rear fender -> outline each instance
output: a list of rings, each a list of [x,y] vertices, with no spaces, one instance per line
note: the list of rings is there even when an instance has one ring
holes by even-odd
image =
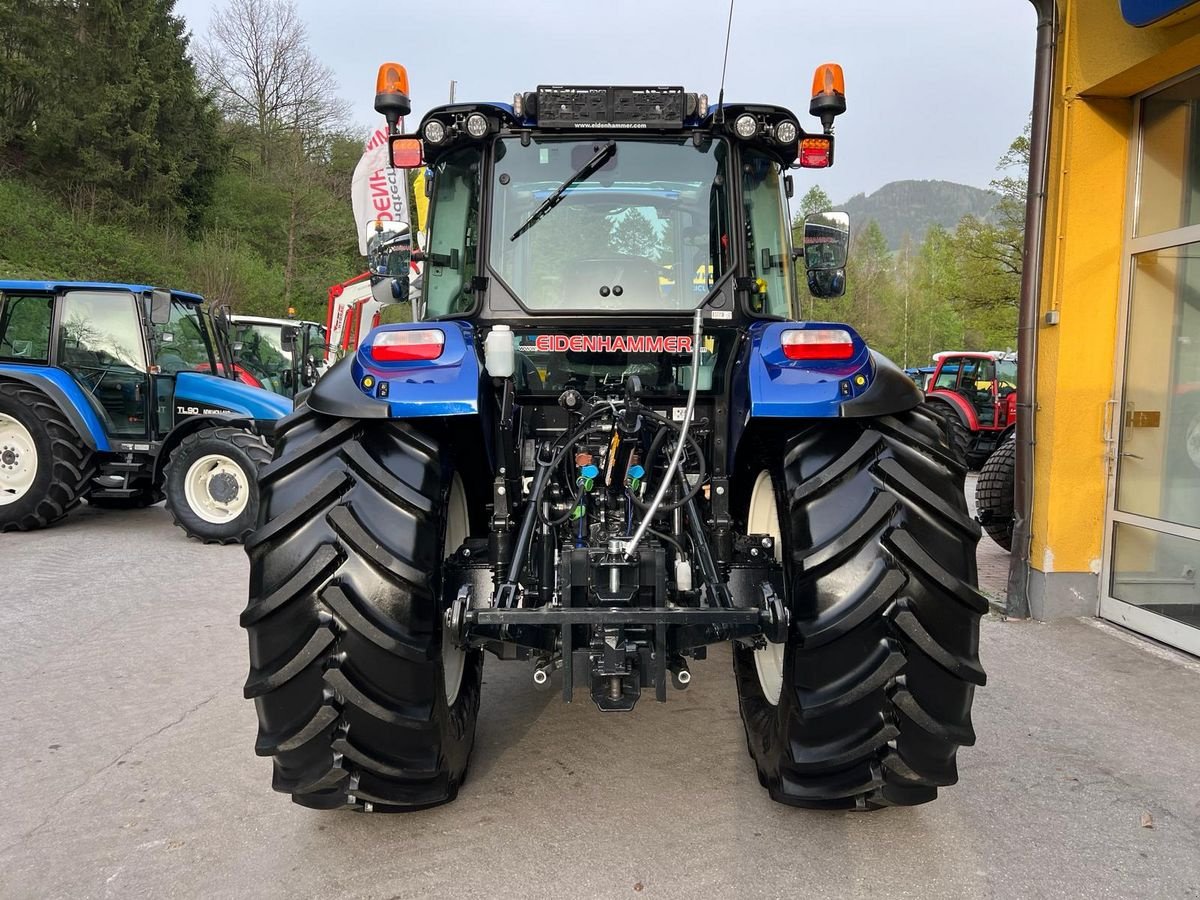
[[[930,401],[939,401],[952,408],[962,423],[970,432],[977,432],[980,428],[977,412],[974,407],[959,393],[943,389],[939,389],[926,392],[926,398]]]
[[[373,419],[407,419],[479,415],[481,368],[475,349],[472,326],[464,322],[450,321],[433,323],[425,322],[384,325],[373,329],[353,354],[334,365],[316,384],[306,399],[309,407],[322,414],[344,418]],[[384,333],[415,330],[440,330],[445,339],[441,355],[437,359],[384,363],[371,358],[370,347]]]
[[[760,322],[750,326],[750,337],[735,370],[731,403],[733,430],[730,452],[732,460],[736,456],[738,443],[751,424],[766,426],[775,421],[793,419],[871,418],[903,412],[914,408],[922,402],[924,395],[909,377],[887,358],[869,348],[853,329],[843,324],[815,322]],[[783,332],[791,329],[809,330],[830,329],[848,332],[853,340],[849,359],[800,361],[787,359],[780,339]]]
[[[106,452],[111,448],[103,423],[86,393],[70,375],[61,369],[18,365],[0,364],[0,378],[21,382],[38,390],[51,399],[72,425],[83,442],[92,450]]]

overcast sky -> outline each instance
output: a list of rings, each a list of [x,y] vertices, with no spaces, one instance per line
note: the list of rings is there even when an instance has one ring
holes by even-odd
[[[1031,107],[1035,17],[1029,0],[836,0],[735,0],[725,99],[775,103],[794,109],[806,130],[819,131],[819,123],[807,115],[813,68],[826,60],[844,65],[849,111],[837,121],[837,166],[825,173],[796,172],[798,194],[817,182],[838,202],[897,179],[944,179],[984,187],[994,175],[996,162],[1024,125]],[[431,5],[361,0],[295,0],[316,54],[332,69],[363,130],[380,120],[372,110],[376,69],[381,61],[397,61],[408,69],[415,117],[448,99],[449,80],[456,79],[458,100],[487,99],[510,102],[514,92],[534,89],[540,83],[679,84],[717,99],[728,7],[726,0],[558,0],[449,0]],[[179,0],[177,8],[198,38],[206,32],[213,4],[205,0]]]

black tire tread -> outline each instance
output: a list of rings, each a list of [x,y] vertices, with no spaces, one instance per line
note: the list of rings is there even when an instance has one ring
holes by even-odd
[[[448,707],[442,684],[440,579],[429,574],[440,543],[445,452],[438,442],[405,423],[334,420],[301,407],[278,423],[276,458],[260,472],[260,527],[245,544],[251,563],[250,600],[240,619],[248,633],[251,665],[244,691],[255,703],[260,724],[255,753],[274,758],[273,787],[310,808],[419,809],[453,800],[464,778],[477,716],[482,669],[478,652],[469,656],[457,703]]]
[[[989,537],[1005,550],[1011,550],[1014,526],[1015,482],[1015,460],[1016,436],[1015,432],[1004,440],[983,465],[980,471],[976,485],[976,508],[978,517]]]
[[[735,648],[735,666],[742,716],[760,781],[776,801],[796,806],[869,809],[929,802],[939,788],[957,781],[956,748],[975,742],[970,713],[974,689],[987,681],[978,657],[979,622],[988,605],[976,586],[975,549],[981,530],[968,516],[963,488],[966,468],[954,449],[947,415],[927,403],[908,413],[874,420],[803,424],[776,455],[775,473],[787,561],[792,630],[779,706],[771,706],[762,695],[751,649]],[[743,469],[741,485],[752,484],[758,470],[771,465],[771,449]]]
[[[96,466],[94,453],[82,440],[61,410],[46,394],[21,382],[0,380],[0,396],[17,406],[25,407],[39,420],[49,436],[52,452],[53,465],[48,488],[34,508],[17,519],[0,522],[0,533],[15,531],[26,531],[45,527],[61,519],[80,502],[95,472]]]

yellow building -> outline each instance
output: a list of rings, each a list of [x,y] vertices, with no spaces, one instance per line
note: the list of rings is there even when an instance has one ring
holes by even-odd
[[[1021,349],[1036,348],[1036,394],[1021,397],[1033,405],[1032,455],[1033,469],[1028,571],[1015,567],[1009,607],[1026,599],[1035,618],[1096,614],[1189,651],[1200,654],[1200,38],[1200,3],[1175,0],[1057,0],[1033,0],[1043,16],[1042,45],[1054,68],[1041,69],[1048,102],[1044,211],[1032,192],[1031,235],[1041,221],[1040,264],[1033,244],[1026,292],[1030,305]]]

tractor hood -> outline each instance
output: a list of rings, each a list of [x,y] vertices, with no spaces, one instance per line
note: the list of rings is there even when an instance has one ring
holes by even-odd
[[[209,374],[193,372],[181,372],[176,377],[175,401],[178,412],[194,415],[201,414],[237,414],[259,420],[276,420],[293,411],[291,401],[267,390],[250,386],[237,381]]]

